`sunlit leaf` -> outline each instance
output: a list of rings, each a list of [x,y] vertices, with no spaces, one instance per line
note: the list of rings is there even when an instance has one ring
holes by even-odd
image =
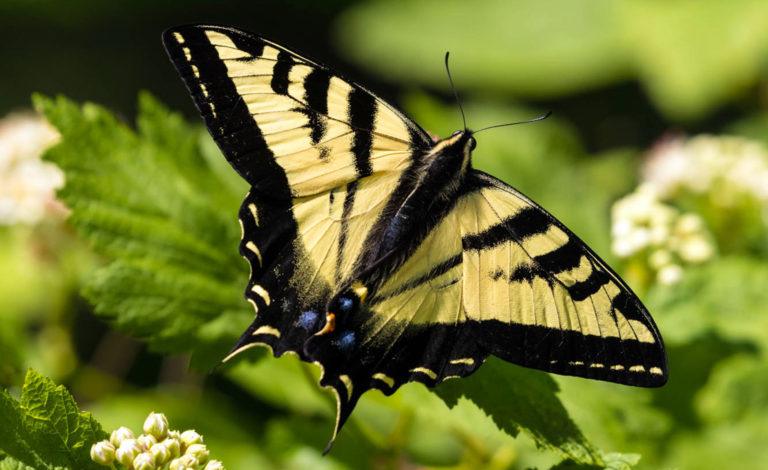
[[[49,379],[31,370],[27,373],[19,402],[4,390],[0,390],[0,449],[24,464],[40,469],[73,468],[88,470],[97,470],[99,466],[90,460],[89,451],[92,444],[106,436],[98,422],[88,413],[80,412],[73,398],[63,386],[57,386]]]
[[[190,125],[147,95],[140,98],[138,129],[134,131],[104,109],[92,104],[80,106],[63,98],[51,99],[36,97],[36,104],[62,134],[62,142],[46,154],[46,158],[60,166],[66,173],[66,187],[58,194],[73,211],[69,221],[109,263],[90,278],[85,292],[99,314],[113,320],[118,327],[131,334],[148,340],[153,347],[162,351],[193,351],[193,363],[205,368],[217,364],[252,317],[242,299],[241,291],[248,270],[235,249],[239,238],[236,212],[244,190],[237,192],[232,181],[218,178],[200,148],[201,127]]]

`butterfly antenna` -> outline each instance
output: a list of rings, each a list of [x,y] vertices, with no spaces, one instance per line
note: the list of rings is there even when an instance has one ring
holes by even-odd
[[[464,130],[467,130],[466,120],[463,108],[453,81],[449,67],[449,51],[447,51],[445,55],[445,66],[446,70],[449,80],[451,88],[455,97],[455,99],[459,107],[463,122]]]
[[[544,114],[529,120],[508,123],[495,125],[484,128],[474,132],[474,134],[490,129],[495,128],[515,125],[532,123],[546,119],[552,114],[552,111],[548,111],[548,112]]]

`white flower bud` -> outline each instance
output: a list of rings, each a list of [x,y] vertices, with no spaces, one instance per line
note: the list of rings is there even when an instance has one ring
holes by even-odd
[[[697,215],[692,213],[686,213],[679,217],[678,221],[677,219],[676,229],[679,233],[688,235],[696,233],[702,230],[703,226],[703,222],[701,218]]]
[[[199,464],[193,455],[186,454],[173,460],[169,466],[169,470],[196,470]]]
[[[622,258],[625,258],[631,255],[635,252],[635,249],[631,242],[625,237],[614,239],[612,245],[612,249],[613,253]]]
[[[148,416],[145,421],[143,427],[143,431],[147,434],[153,435],[158,440],[164,439],[168,432],[168,421],[164,414],[152,412]]]
[[[225,470],[224,466],[223,466],[222,462],[221,462],[217,460],[210,460],[204,468],[204,470]]]
[[[659,249],[652,252],[649,258],[649,263],[653,268],[657,270],[661,269],[665,266],[669,265],[673,263],[673,259],[672,255],[669,250],[663,249]]]
[[[615,237],[623,237],[628,235],[634,228],[634,224],[630,220],[623,218],[618,218],[613,221],[612,227],[612,235]]]
[[[156,468],[152,455],[148,453],[140,453],[133,461],[133,470],[155,470]]]
[[[704,237],[696,236],[686,240],[679,246],[678,251],[682,259],[691,263],[699,263],[707,260],[712,257],[714,250],[711,244]]]
[[[202,444],[203,440],[202,436],[194,430],[187,430],[182,432],[180,436],[181,443],[184,450],[191,445],[196,444]]]
[[[671,285],[675,284],[680,281],[683,275],[683,270],[679,265],[671,264],[664,267],[658,271],[657,275],[658,281],[662,284],[667,285]]]
[[[181,447],[180,438],[176,437],[177,438],[168,438],[161,443],[168,449],[170,454],[170,458],[173,459],[179,457],[181,454]]]
[[[93,444],[90,451],[90,456],[93,461],[101,465],[105,465],[106,466],[111,465],[115,458],[115,448],[107,439]]]
[[[157,443],[157,439],[153,435],[147,434],[141,434],[136,440],[139,445],[142,449],[142,451],[148,451],[151,447]]]
[[[186,449],[185,455],[190,455],[194,456],[197,461],[202,464],[207,462],[209,458],[209,451],[204,444],[192,444]]]
[[[670,229],[668,224],[656,224],[651,227],[650,232],[650,243],[656,245],[660,245],[664,243],[669,237],[670,233]]]
[[[135,439],[124,439],[116,451],[116,460],[120,463],[129,468],[131,468],[134,459],[142,452],[140,447]]]
[[[110,436],[110,441],[112,445],[116,448],[120,446],[123,440],[130,439],[134,439],[135,437],[133,433],[129,428],[125,427],[120,427],[112,432]]]
[[[166,443],[167,440],[160,443],[153,445],[149,450],[149,452],[152,456],[155,463],[156,464],[161,466],[169,462],[173,457],[170,450],[168,445]],[[178,442],[176,445],[178,449]]]

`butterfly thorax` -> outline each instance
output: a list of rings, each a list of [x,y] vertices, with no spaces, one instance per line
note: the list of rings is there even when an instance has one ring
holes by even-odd
[[[470,170],[471,153],[475,146],[471,131],[458,131],[451,136],[436,143],[422,158],[419,165],[414,169],[414,177],[406,194],[399,202],[380,230],[373,230],[374,235],[368,244],[373,249],[362,256],[355,275],[329,302],[328,311],[335,313],[338,321],[344,322],[346,314],[353,314],[360,308],[364,307],[364,299],[360,295],[360,287],[375,292],[380,282],[400,267],[426,235],[452,206],[462,190],[466,176]]]
[[[437,218],[455,201],[470,168],[471,152],[475,145],[474,140],[470,131],[457,131],[451,136],[438,142],[427,152],[422,157],[413,170],[413,176],[409,181],[401,199],[397,201],[385,218],[386,223],[381,229],[371,231],[376,235],[369,240],[376,250],[367,254],[360,268],[364,269],[374,263],[380,264],[380,260],[392,252],[408,253],[407,247],[413,239],[421,239],[419,232],[428,231],[431,225],[430,220]],[[390,260],[391,268],[398,266],[398,260]]]

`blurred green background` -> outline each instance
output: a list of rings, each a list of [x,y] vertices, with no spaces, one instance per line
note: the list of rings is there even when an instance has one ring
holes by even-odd
[[[624,276],[649,307],[667,343],[672,378],[665,388],[650,391],[553,375],[567,412],[594,448],[626,456],[603,459],[615,468],[766,468],[768,426],[768,111],[768,3],[760,0],[662,1],[500,0],[156,2],[36,1],[6,0],[0,4],[0,117],[0,177],[0,385],[15,391],[29,366],[67,386],[83,409],[91,410],[107,431],[122,425],[137,428],[151,410],[166,412],[173,428],[194,428],[204,435],[213,455],[231,469],[268,468],[550,468],[569,452],[542,444],[533,425],[518,436],[466,399],[452,409],[421,385],[411,383],[389,399],[377,392],[366,394],[330,456],[320,457],[335,413],[331,396],[316,386],[316,370],[287,357],[276,360],[259,353],[228,367],[212,368],[251,318],[240,294],[248,268],[237,255],[236,209],[244,189],[202,128],[195,109],[159,42],[166,27],[193,22],[227,24],[256,32],[337,69],[399,106],[431,132],[444,137],[461,126],[441,59],[451,50],[451,67],[471,128],[524,119],[552,109],[553,117],[541,123],[495,130],[480,136],[473,164],[516,186],[559,217]],[[63,169],[67,187],[56,202],[51,195],[63,176],[39,157],[58,137],[30,113],[33,92],[101,106],[38,101],[64,138],[46,158]],[[184,230],[203,241],[199,245],[183,237]]]

